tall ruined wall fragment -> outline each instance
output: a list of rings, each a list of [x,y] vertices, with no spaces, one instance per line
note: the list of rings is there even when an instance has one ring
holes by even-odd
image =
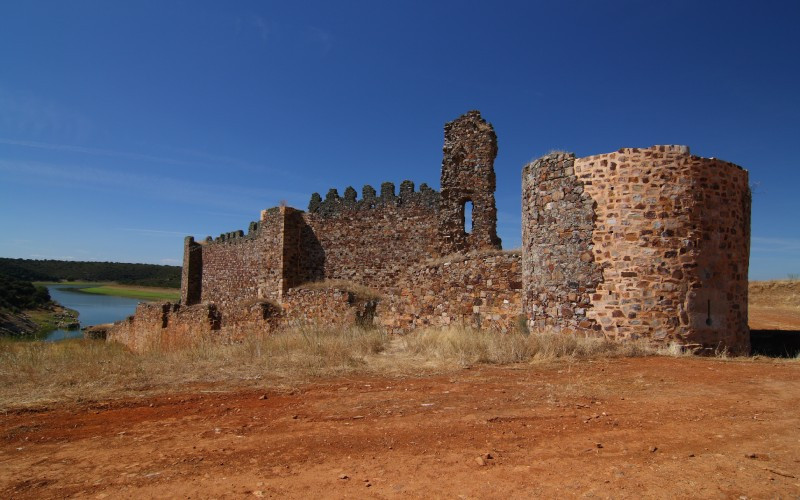
[[[202,245],[196,242],[193,237],[187,236],[184,240],[184,250],[181,283],[181,303],[188,305],[200,303],[202,291],[201,289],[202,279]]]
[[[445,125],[445,139],[443,149],[443,160],[441,170],[441,207],[439,236],[441,240],[443,254],[478,250],[499,249],[502,244],[496,232],[497,213],[494,199],[495,183],[494,160],[497,154],[497,138],[492,125],[485,121],[478,111],[471,111]],[[468,203],[472,203],[472,227],[470,233],[465,230],[465,208]]]
[[[523,266],[525,274],[524,308],[532,326],[569,326],[568,309],[577,312],[572,296],[551,296],[538,275],[555,269],[576,270],[572,276],[587,295],[576,294],[588,326],[613,339],[649,338],[659,342],[671,342],[739,352],[749,352],[749,332],[747,324],[747,275],[749,259],[750,196],[747,171],[723,161],[692,156],[686,146],[656,146],[648,149],[626,148],[613,153],[572,160],[572,168],[565,167],[561,179],[547,179],[547,172],[558,159],[550,156],[526,166],[523,185]],[[551,219],[548,212],[565,208],[566,186],[584,199],[575,206],[579,214],[569,220],[556,212]],[[591,228],[579,223],[591,201],[593,209]],[[558,236],[536,226],[543,219],[552,221]],[[584,267],[575,267],[575,258],[587,260]],[[558,246],[549,254],[545,247]],[[552,198],[564,196],[557,204]]]

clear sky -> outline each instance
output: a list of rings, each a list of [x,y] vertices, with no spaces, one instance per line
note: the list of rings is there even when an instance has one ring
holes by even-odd
[[[497,181],[498,231],[507,249],[520,245],[521,170],[524,164],[556,148],[583,156],[657,144],[688,144],[694,154],[723,158],[749,169],[753,188],[751,279],[783,278],[800,270],[800,175],[797,163],[800,126],[800,1],[566,1],[541,2],[401,1],[56,1],[0,2],[0,256],[180,264],[184,235],[202,237],[245,228],[264,209],[282,202],[305,210],[311,193],[369,184],[408,179],[438,188],[444,123],[471,109],[479,109],[498,134]]]

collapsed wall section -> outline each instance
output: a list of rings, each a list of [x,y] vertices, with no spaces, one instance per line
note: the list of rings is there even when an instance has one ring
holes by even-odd
[[[206,303],[189,306],[166,302],[139,304],[134,315],[114,325],[107,330],[106,341],[120,343],[136,352],[179,349],[203,341],[219,343],[240,342],[247,338],[256,338],[273,333],[281,329],[311,325],[322,325],[326,327],[347,327],[355,325],[372,325],[376,303],[373,297],[367,296],[340,286],[311,289],[298,288],[287,291],[281,305],[265,300],[248,300],[240,301],[221,310],[213,303]]]

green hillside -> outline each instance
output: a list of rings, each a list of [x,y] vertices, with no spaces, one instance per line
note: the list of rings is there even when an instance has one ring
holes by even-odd
[[[20,280],[31,281],[77,281],[100,282],[113,282],[130,285],[175,288],[180,288],[181,267],[161,265],[107,262],[93,262],[0,258],[0,273]]]

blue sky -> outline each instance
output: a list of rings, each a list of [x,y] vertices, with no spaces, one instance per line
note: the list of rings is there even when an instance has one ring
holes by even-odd
[[[495,2],[448,1],[238,2],[164,1],[33,1],[0,3],[0,256],[179,264],[184,235],[202,237],[245,228],[265,208],[285,202],[305,210],[311,193],[362,185],[409,179],[438,188],[443,124],[470,109],[479,109],[498,133],[497,181],[498,229],[506,249],[520,246],[520,174],[523,164],[556,148],[587,156],[630,146],[689,144],[694,154],[722,158],[748,168],[754,189],[750,279],[785,278],[788,273],[800,273],[800,175],[796,150],[800,142],[800,2],[623,1]]]

